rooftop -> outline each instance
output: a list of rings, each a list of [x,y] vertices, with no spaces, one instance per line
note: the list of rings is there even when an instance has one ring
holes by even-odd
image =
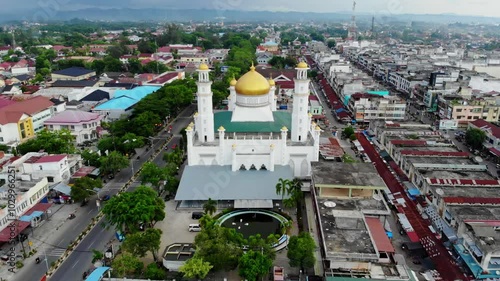
[[[417,157],[414,156],[405,158],[411,163],[422,163],[443,164],[448,164],[467,165],[474,165],[474,163],[471,159],[467,158],[447,157]]]
[[[471,179],[478,180],[495,180],[495,178],[491,175],[485,171],[476,171],[458,170],[452,171],[454,170],[419,170],[423,177],[431,179],[446,179],[473,180]],[[429,161],[428,163],[433,163]]]
[[[331,200],[322,199],[318,199],[319,210],[321,228],[324,238],[325,249],[327,257],[357,253],[360,254],[375,254],[375,249],[370,237],[369,233],[363,218],[363,214],[355,209],[352,209],[348,211],[338,211],[336,206],[333,208],[326,207],[324,203]],[[337,200],[336,203],[344,200]]]
[[[489,220],[500,220],[500,207],[484,206],[472,206],[463,205],[459,206],[447,206],[447,208],[454,216],[460,220],[480,220],[484,221]]]
[[[94,80],[81,80],[77,81],[69,80],[57,80],[50,84],[51,87],[56,87],[75,88],[94,87],[100,81]]]
[[[51,74],[62,75],[67,76],[76,77],[93,73],[95,73],[95,71],[94,70],[90,70],[83,67],[71,67],[69,68],[57,71],[55,71]]]
[[[500,127],[499,127],[488,122],[482,119],[479,119],[472,122],[470,123],[473,125],[481,129],[490,131],[492,135],[496,137],[496,138],[500,138]]]
[[[380,187],[380,189],[385,189],[386,187],[372,163],[351,163],[329,162],[320,162],[311,162],[313,180],[315,185],[336,185],[357,186]]]
[[[46,109],[54,105],[48,98],[38,96],[33,98],[11,104],[4,107],[0,108],[0,124],[17,123],[23,114],[33,115]]]
[[[72,123],[80,123],[85,122],[96,121],[100,119],[100,114],[82,111],[76,110],[66,110],[50,118],[43,123],[47,124],[51,124]]]
[[[280,133],[283,127],[291,128],[291,113],[284,111],[273,111],[274,122],[231,122],[233,112],[229,111],[222,111],[214,113],[214,131],[217,132],[219,127],[221,126],[225,127],[226,133],[267,133],[271,132]]]

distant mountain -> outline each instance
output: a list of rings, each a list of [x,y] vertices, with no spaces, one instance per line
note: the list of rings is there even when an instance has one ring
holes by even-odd
[[[219,21],[215,18],[224,17],[224,22],[230,22],[234,21],[243,22],[302,22],[306,21],[323,22],[329,22],[350,21],[350,12],[336,13],[287,12],[249,11],[184,9],[180,10],[154,9],[106,9],[90,8],[81,10],[69,11],[61,11],[46,13],[40,10],[25,11],[21,13],[13,13],[3,14],[0,10],[0,22],[27,20],[28,21],[62,21],[77,18],[89,20],[102,21],[179,21],[183,22],[190,21]],[[356,18],[360,21],[371,20],[372,16],[380,23],[386,22],[399,21],[405,22],[416,21],[443,23],[451,23],[455,22],[470,23],[500,23],[500,18],[493,18],[474,16],[465,16],[450,14],[430,15],[403,14],[397,15],[358,14]]]

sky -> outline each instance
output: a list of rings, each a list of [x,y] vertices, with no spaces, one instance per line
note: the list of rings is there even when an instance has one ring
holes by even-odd
[[[184,1],[172,0],[22,0],[22,5],[13,5],[11,0],[0,0],[0,6],[3,12],[12,11],[18,11],[22,9],[47,9],[59,11],[98,7],[103,8],[153,8],[166,9],[170,8],[181,9],[186,8],[190,9],[197,8],[231,10],[274,11],[332,12],[350,12],[352,8],[352,0],[230,0],[188,0]],[[450,14],[483,16],[500,17],[500,0],[357,0],[356,12],[362,14],[431,14]]]

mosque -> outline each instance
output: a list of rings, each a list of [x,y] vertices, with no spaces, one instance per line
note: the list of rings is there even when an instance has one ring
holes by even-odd
[[[296,76],[294,80],[293,106],[291,111],[276,110],[277,97],[274,80],[267,79],[256,71],[254,66],[238,80],[234,79],[230,82],[230,94],[228,98],[228,110],[213,112],[211,82],[209,78],[210,69],[204,63],[198,68],[197,94],[197,105],[198,111],[194,116],[194,122],[186,128],[188,163],[185,167],[175,200],[180,202],[180,207],[198,207],[210,198],[217,201],[225,207],[244,208],[272,208],[278,204],[282,197],[276,194],[276,184],[280,178],[288,179],[309,177],[311,172],[311,161],[318,161],[320,136],[321,130],[311,119],[312,115],[308,111],[309,81],[307,74],[309,66],[301,61],[296,67]]]

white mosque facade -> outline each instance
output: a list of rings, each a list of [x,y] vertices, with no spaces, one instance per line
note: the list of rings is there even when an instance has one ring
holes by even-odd
[[[275,186],[279,178],[310,177],[312,161],[318,161],[319,151],[319,141],[321,130],[311,119],[311,115],[308,111],[309,81],[307,77],[308,65],[302,62],[297,65],[292,111],[276,110],[276,88],[272,79],[267,79],[257,72],[253,67],[237,81],[233,79],[230,84],[230,95],[228,99],[228,111],[213,112],[211,84],[208,67],[202,64],[198,70],[197,112],[194,116],[194,121],[186,128],[187,140],[187,162],[175,200],[182,201],[187,206],[192,202],[198,202],[210,199],[221,201],[234,202],[234,207],[272,207],[272,200],[280,200],[282,196],[275,193]]]

